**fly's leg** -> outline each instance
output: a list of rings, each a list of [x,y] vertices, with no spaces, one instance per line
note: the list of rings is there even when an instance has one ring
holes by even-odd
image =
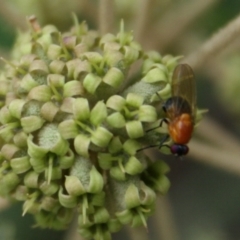
[[[162,127],[163,122],[167,124],[169,124],[169,120],[167,118],[163,118],[162,120],[161,118],[161,122],[160,120],[159,126],[149,129],[145,132],[147,132],[157,129],[157,128]]]

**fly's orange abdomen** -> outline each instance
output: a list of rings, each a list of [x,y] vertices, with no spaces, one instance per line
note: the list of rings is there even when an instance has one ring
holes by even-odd
[[[193,123],[190,114],[184,113],[178,117],[171,121],[168,125],[169,133],[174,143],[179,144],[187,144],[189,141],[191,137],[193,130]]]

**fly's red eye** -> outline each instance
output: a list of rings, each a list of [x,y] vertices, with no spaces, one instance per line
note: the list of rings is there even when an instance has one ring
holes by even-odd
[[[176,155],[180,156],[185,155],[187,154],[189,150],[188,146],[184,145],[177,144],[173,144],[170,148],[171,152],[175,155]]]

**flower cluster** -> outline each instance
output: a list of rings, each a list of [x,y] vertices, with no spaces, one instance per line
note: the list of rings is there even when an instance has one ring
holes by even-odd
[[[177,64],[178,57],[162,56],[156,52],[144,52],[139,44],[133,40],[132,34],[124,31],[122,26],[118,34],[99,35],[96,31],[89,30],[86,23],[76,24],[69,32],[61,33],[53,26],[40,27],[35,19],[31,19],[32,30],[20,35],[13,51],[14,60],[7,62],[0,76],[0,142],[1,146],[0,157],[0,194],[23,202],[23,214],[30,213],[34,215],[38,226],[59,229],[66,228],[72,220],[73,214],[77,209],[79,216],[79,233],[87,239],[111,239],[111,233],[118,231],[125,223],[133,226],[146,225],[147,217],[153,213],[156,193],[164,194],[168,191],[170,184],[166,174],[169,170],[168,166],[162,161],[153,162],[139,149],[148,144],[149,138],[160,141],[164,133],[146,130],[156,125],[163,116],[163,112],[156,109],[157,104],[171,96],[171,78],[173,70]],[[134,75],[129,75],[130,68],[137,60],[141,65],[141,69]]]

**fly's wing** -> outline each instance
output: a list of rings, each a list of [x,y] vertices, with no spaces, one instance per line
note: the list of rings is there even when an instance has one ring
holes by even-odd
[[[175,100],[176,115],[179,115],[185,112],[191,114],[193,120],[194,122],[196,107],[196,90],[194,74],[192,68],[187,64],[178,64],[174,70],[172,78],[172,85],[171,83],[172,91],[172,97],[177,100]]]

